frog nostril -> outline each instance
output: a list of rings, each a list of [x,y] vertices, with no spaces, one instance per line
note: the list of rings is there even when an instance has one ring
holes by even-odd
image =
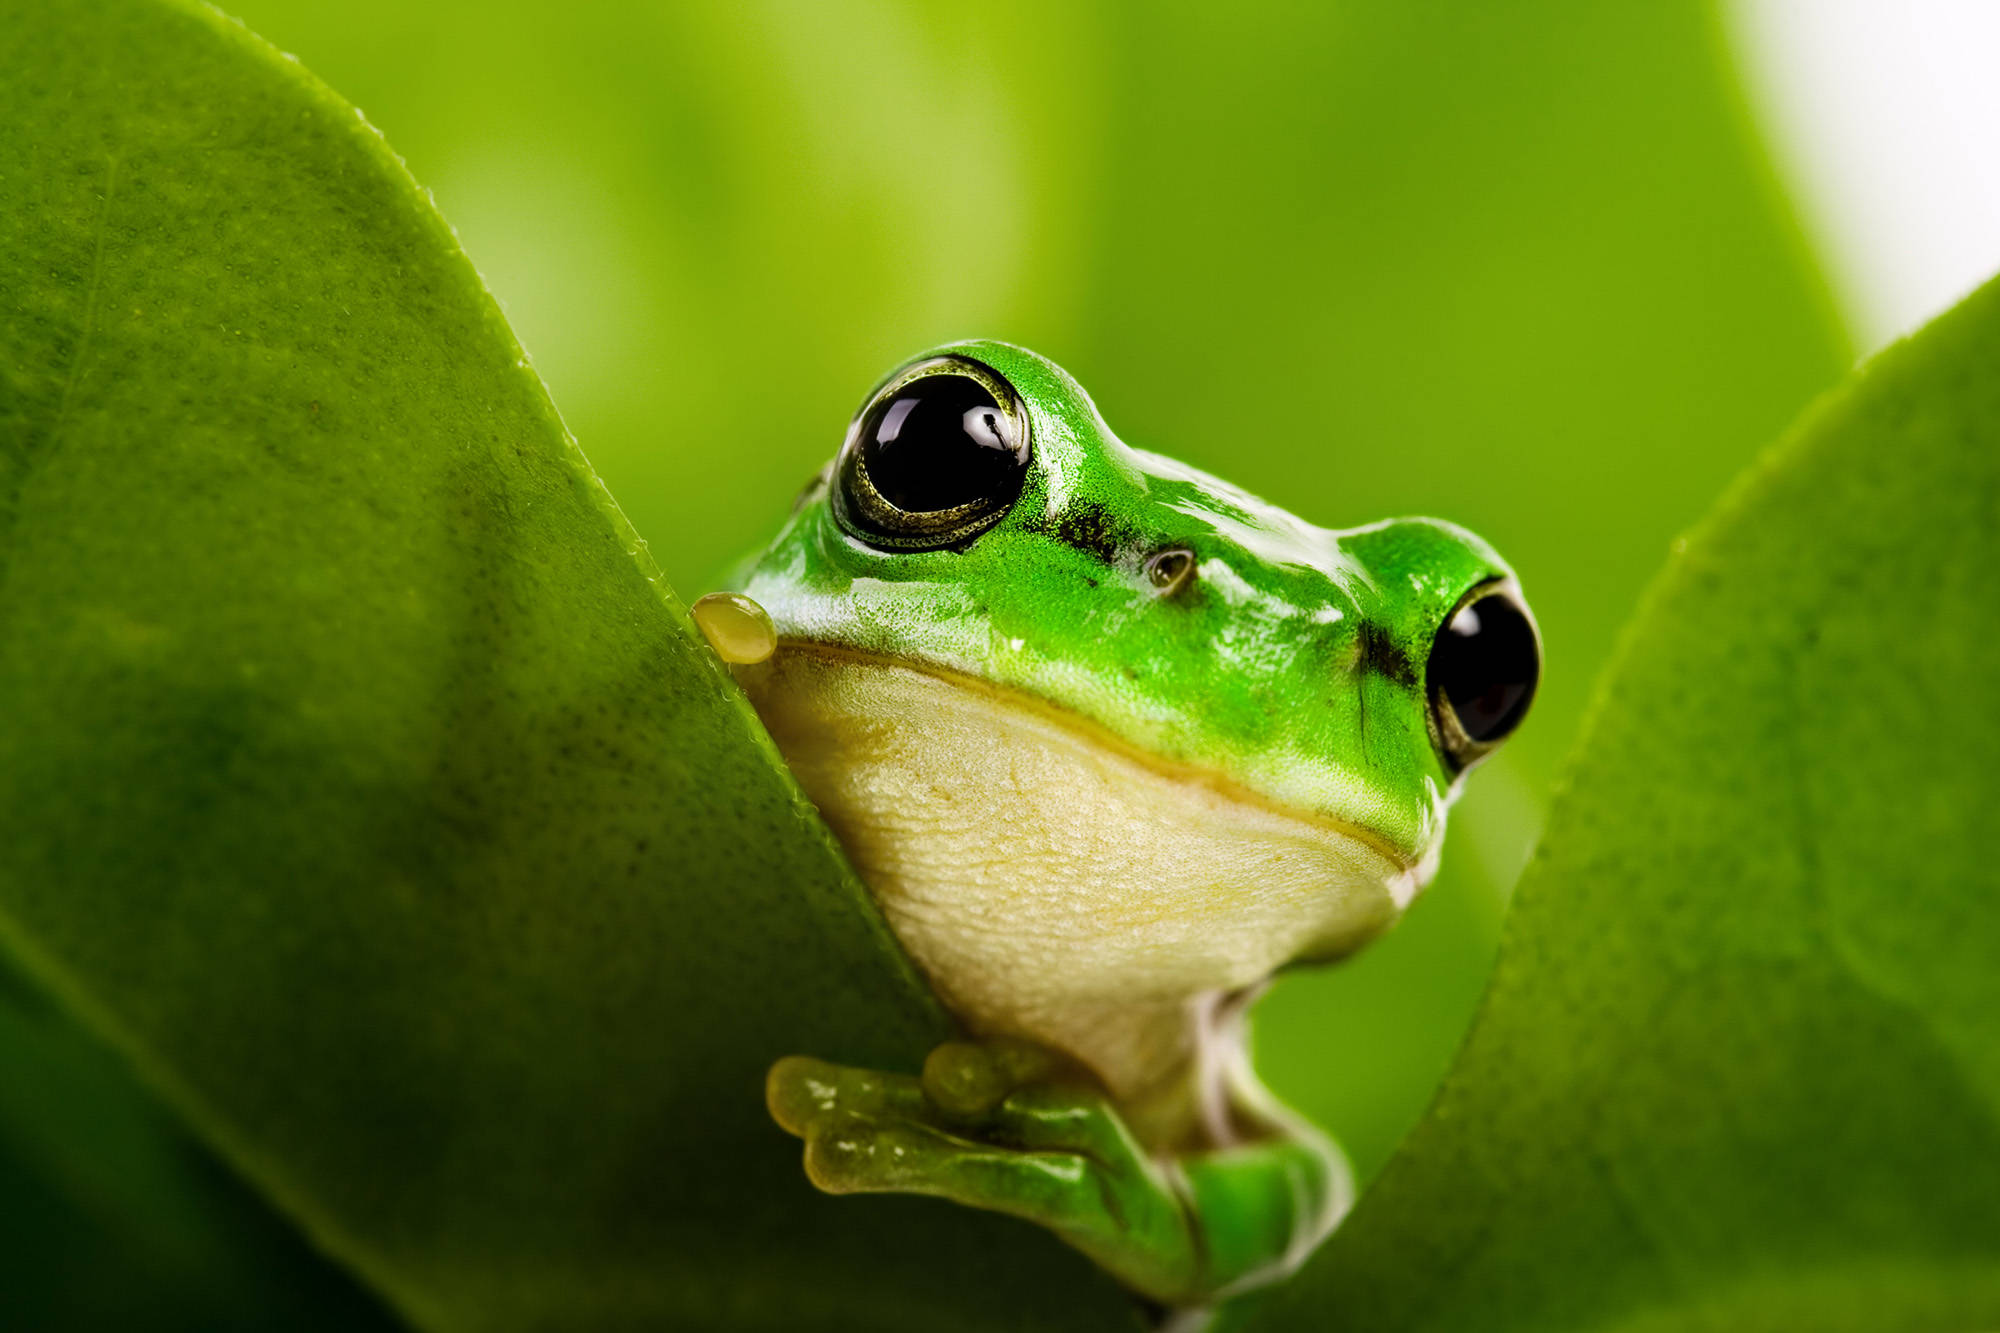
[[[1537,631],[1524,603],[1510,585],[1488,583],[1473,591],[1438,630],[1426,668],[1433,737],[1448,768],[1458,772],[1488,753],[1517,728],[1531,704],[1539,678],[1540,650]]]
[[[1156,552],[1146,560],[1144,567],[1148,582],[1163,595],[1172,595],[1187,586],[1196,577],[1197,561],[1195,554],[1185,547],[1169,547]]]

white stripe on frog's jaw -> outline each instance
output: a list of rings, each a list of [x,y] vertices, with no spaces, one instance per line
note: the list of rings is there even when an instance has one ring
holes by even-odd
[[[1067,1051],[1093,1068],[1120,1099],[1138,1097],[1187,1057],[1189,1003],[1202,996],[1252,986],[1289,961],[1339,956],[1363,945],[1396,919],[1436,862],[1432,845],[1412,853],[1371,829],[1289,808],[1226,778],[1146,755],[1080,716],[981,680],[827,645],[786,640],[772,659],[737,673],[795,774],[839,838],[898,937],[956,1015],[976,1034],[1022,1036]]]

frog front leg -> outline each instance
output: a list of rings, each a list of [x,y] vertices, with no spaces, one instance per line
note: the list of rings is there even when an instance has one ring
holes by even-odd
[[[1350,1197],[1345,1164],[1324,1137],[1265,1102],[1249,1099],[1254,1140],[1200,1152],[1164,1157],[1145,1151],[1096,1083],[1058,1057],[1022,1042],[953,1043],[934,1050],[920,1078],[845,1067],[804,1057],[781,1059],[768,1074],[767,1097],[774,1120],[805,1141],[805,1168],[814,1185],[829,1193],[890,1192],[929,1194],[1036,1222],[1087,1255],[1133,1290],[1165,1306],[1195,1305],[1283,1276],[1328,1233]]]

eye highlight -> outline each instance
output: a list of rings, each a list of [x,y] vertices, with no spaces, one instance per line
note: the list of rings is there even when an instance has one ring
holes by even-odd
[[[845,531],[870,545],[896,551],[932,550],[964,545],[1000,521],[1019,497],[1030,459],[1027,417],[1012,387],[992,369],[967,358],[942,357],[915,364],[891,379],[858,413],[835,465],[834,515]]]

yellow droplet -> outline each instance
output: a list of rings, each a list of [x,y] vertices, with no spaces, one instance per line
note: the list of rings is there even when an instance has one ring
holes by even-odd
[[[690,613],[712,648],[725,663],[752,664],[764,661],[776,650],[777,636],[771,617],[758,603],[744,595],[729,591],[706,594],[691,604]]]

